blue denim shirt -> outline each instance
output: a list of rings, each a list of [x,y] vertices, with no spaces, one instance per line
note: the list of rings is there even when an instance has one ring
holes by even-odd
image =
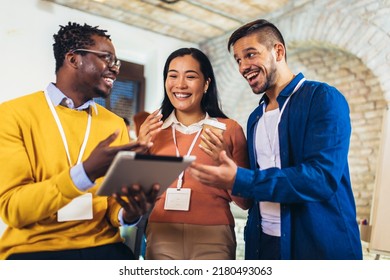
[[[286,107],[278,127],[281,163],[281,169],[273,168],[260,171],[257,165],[255,146],[255,134],[257,122],[263,114],[262,103],[269,102],[265,94],[261,100],[260,105],[251,114],[248,120],[247,129],[248,146],[251,169],[238,168],[232,194],[261,201],[281,202],[281,259],[362,259],[362,251],[356,215],[355,203],[351,186],[348,163],[348,154],[351,132],[351,128],[348,105],[343,95],[336,89],[324,83],[306,80],[291,98]],[[258,203],[254,203],[249,212],[244,237],[246,243],[245,259],[258,259],[261,220]],[[282,91],[277,98],[280,109],[303,76],[300,72]]]

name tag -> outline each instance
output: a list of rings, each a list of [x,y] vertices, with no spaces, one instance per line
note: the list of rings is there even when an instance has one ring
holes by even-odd
[[[175,188],[168,188],[166,191],[166,198],[164,208],[166,210],[170,210],[187,211],[189,210],[191,191],[191,189],[187,188],[182,188],[179,190]]]
[[[60,209],[57,213],[57,221],[60,222],[70,221],[83,220],[89,220],[93,218],[92,201],[92,193],[87,193],[74,199],[68,204]]]

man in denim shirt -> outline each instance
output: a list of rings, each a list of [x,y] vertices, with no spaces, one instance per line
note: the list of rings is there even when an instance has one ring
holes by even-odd
[[[279,30],[270,22],[260,19],[242,26],[231,35],[228,44],[229,51],[231,47],[240,72],[247,81],[256,95],[264,93],[257,108],[250,115],[247,125],[247,137],[251,169],[239,168],[223,151],[220,156],[222,164],[217,168],[193,163],[191,170],[192,175],[203,183],[216,187],[232,190],[232,194],[253,199],[254,203],[250,210],[245,231],[246,250],[245,255],[246,259],[362,259],[362,250],[357,222],[354,198],[351,186],[348,163],[348,154],[351,132],[348,104],[343,95],[335,88],[321,82],[307,81],[301,73],[295,76],[289,68],[286,59],[286,49],[283,37]]]

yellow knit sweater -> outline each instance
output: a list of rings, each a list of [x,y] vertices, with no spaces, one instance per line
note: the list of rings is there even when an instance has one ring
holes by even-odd
[[[47,104],[43,92],[38,92],[0,104],[0,212],[1,218],[8,226],[0,240],[0,259],[6,259],[9,255],[14,253],[84,248],[118,242],[122,241],[119,232],[118,214],[120,207],[113,198],[93,196],[93,220],[62,222],[57,222],[57,211],[75,198],[83,194],[73,183],[70,176],[70,167],[58,128]],[[87,158],[96,145],[116,130],[120,128],[121,133],[112,145],[128,144],[129,138],[123,119],[98,105],[98,115],[93,110],[91,129],[83,160]],[[87,124],[88,111],[78,111],[57,105],[56,110],[63,126],[68,142],[71,159],[75,164],[83,140]],[[101,182],[101,177],[89,192],[94,193]]]

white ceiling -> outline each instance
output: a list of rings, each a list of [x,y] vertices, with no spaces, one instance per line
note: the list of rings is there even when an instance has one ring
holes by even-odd
[[[254,19],[264,17],[273,12],[296,0],[195,0],[173,0],[175,3],[170,4],[160,0],[46,0],[54,3],[121,22],[130,25],[168,36],[195,43],[200,43],[209,39],[214,38],[232,31],[243,24]]]

